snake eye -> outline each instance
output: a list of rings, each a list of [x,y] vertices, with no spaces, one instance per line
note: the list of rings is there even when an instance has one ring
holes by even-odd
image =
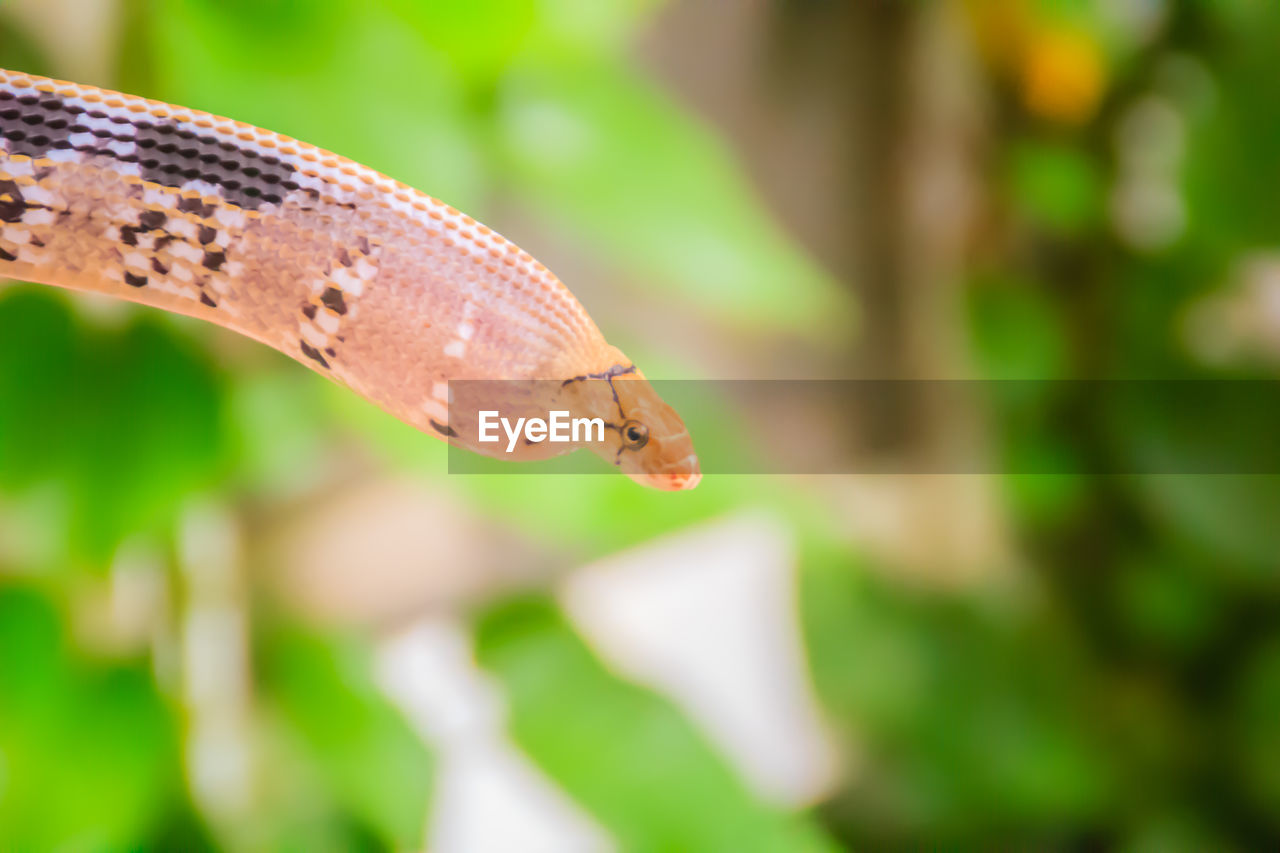
[[[649,436],[649,431],[647,426],[637,421],[629,420],[621,428],[621,434],[624,445],[629,449],[636,450],[641,448],[647,443]]]

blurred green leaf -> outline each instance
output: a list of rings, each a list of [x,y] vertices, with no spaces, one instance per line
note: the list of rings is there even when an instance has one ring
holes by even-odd
[[[1229,850],[1238,849],[1218,828],[1211,825],[1198,813],[1195,803],[1185,803],[1166,812],[1147,817],[1135,828],[1122,847],[1127,853],[1196,853],[1207,850]]]
[[[667,4],[669,0],[607,0],[603,2],[583,2],[579,0],[537,0],[537,27],[531,37],[531,53],[541,57],[543,62],[552,62],[570,57],[594,56],[613,60],[628,53],[636,31],[642,31],[648,17]]]
[[[450,59],[463,76],[483,84],[492,84],[522,47],[536,24],[537,0],[472,0],[463,4],[449,0],[384,0],[385,4],[413,26],[427,44]]]
[[[372,683],[369,650],[343,637],[327,637],[277,624],[258,644],[264,687],[298,738],[331,800],[384,844],[400,848],[421,848],[434,767],[432,757],[419,737]]]
[[[238,485],[261,500],[286,499],[315,487],[318,478],[327,474],[328,442],[333,437],[334,419],[324,406],[323,393],[331,385],[284,356],[268,351],[274,366],[239,377],[231,389],[228,405],[236,451]],[[345,396],[355,396],[345,389],[341,389]]]
[[[1280,36],[1280,11],[1272,4],[1244,1],[1213,10],[1220,21],[1235,19],[1227,27],[1240,27],[1213,57],[1214,98],[1211,109],[1190,123],[1184,179],[1189,215],[1189,231],[1194,241],[1221,262],[1230,262],[1237,253],[1280,242],[1280,200],[1272,193],[1259,190],[1280,180],[1280,164],[1274,156],[1276,138],[1280,138],[1280,110],[1275,108],[1280,95],[1280,82],[1271,71],[1274,63],[1273,41]],[[1230,6],[1241,14],[1223,13]]]
[[[70,387],[51,389],[73,403],[76,433],[69,460],[79,484],[74,500],[75,515],[88,554],[101,561],[125,535],[172,520],[186,495],[220,480],[227,457],[223,425],[221,377],[216,374],[205,352],[180,335],[144,316],[119,334],[98,336],[81,329],[81,360],[76,379]]]
[[[64,304],[43,290],[8,288],[0,292],[0,327],[7,331],[0,338],[0,395],[6,403],[0,407],[0,486],[6,490],[21,489],[62,469],[70,455],[70,444],[79,419],[73,402],[78,330]]]
[[[551,603],[541,599],[517,599],[489,611],[477,624],[477,658],[500,679],[511,705],[511,730],[520,746],[563,788],[600,820],[626,850],[648,851],[667,850],[799,851],[835,849],[816,828],[801,817],[788,815],[757,801],[679,712],[651,693],[612,677],[594,658]]]
[[[863,748],[861,781],[837,802],[842,824],[858,840],[871,845],[913,835],[915,827],[927,826],[932,840],[1012,838],[1040,827],[1093,819],[1106,812],[1115,778],[1099,732],[1091,730],[1089,705],[1071,695],[1089,682],[1058,636],[1032,629],[1013,613],[981,609],[969,601],[901,589],[877,581],[838,550],[811,542],[803,565],[801,606],[815,683],[835,716]]]
[[[154,528],[172,520],[183,497],[217,482],[227,459],[222,426],[221,381],[204,352],[148,312],[118,330],[97,329],[72,320],[65,301],[48,291],[13,289],[0,296],[0,327],[10,331],[0,344],[0,389],[6,403],[0,410],[0,489],[20,489],[44,480],[65,478],[70,496],[72,551],[88,562],[101,565],[126,535]]]
[[[1217,555],[1217,570],[1240,572],[1274,580],[1276,547],[1274,520],[1280,509],[1280,477],[1255,475],[1218,475],[1172,474],[1126,478],[1124,482],[1141,503],[1142,511],[1174,541],[1182,543],[1189,550]]]
[[[1062,320],[1055,312],[1055,307],[1036,282],[1002,275],[986,275],[976,279],[966,292],[969,333],[978,367],[983,377],[994,380],[1026,380],[1005,384],[1004,391],[1031,395],[1032,400],[1043,399],[1053,380],[1063,378],[1067,373],[1068,352]]]
[[[1262,643],[1247,661],[1242,662],[1234,699],[1234,722],[1235,761],[1242,770],[1246,788],[1259,806],[1273,816],[1273,830],[1280,825],[1274,818],[1280,811],[1280,725],[1276,725],[1280,717],[1280,638],[1272,637],[1269,641]]]
[[[63,636],[60,615],[47,598],[31,589],[0,586],[0,649],[4,650],[0,671],[0,836],[14,849],[52,849],[64,846],[88,849],[125,848],[180,808],[181,774],[177,727],[144,662],[121,664],[93,663],[75,659]]]
[[[1154,646],[1166,660],[1175,660],[1200,648],[1220,629],[1224,602],[1213,578],[1198,574],[1188,565],[1185,557],[1178,554],[1154,554],[1133,561],[1114,576],[1113,582],[1116,605],[1121,611],[1121,621],[1139,641]]]
[[[1100,220],[1102,213],[1102,180],[1097,165],[1086,153],[1064,144],[1026,141],[1012,147],[1008,155],[1007,178],[1012,197],[1019,209],[1034,223],[1052,232],[1076,236]]]
[[[654,300],[678,300],[725,321],[777,331],[805,331],[820,338],[836,332],[847,335],[851,320],[849,306],[834,283],[797,250],[767,218],[725,148],[648,83],[623,68],[591,63],[526,62],[509,74],[500,93],[499,139],[512,186],[530,210],[546,211],[600,255],[621,264],[641,286],[657,288]]]

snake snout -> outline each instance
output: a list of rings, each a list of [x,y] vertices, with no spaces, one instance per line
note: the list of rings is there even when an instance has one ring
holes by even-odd
[[[702,476],[700,472],[691,472],[693,473],[674,474],[666,475],[669,479],[669,483],[668,490],[676,491],[693,489],[700,483]]]

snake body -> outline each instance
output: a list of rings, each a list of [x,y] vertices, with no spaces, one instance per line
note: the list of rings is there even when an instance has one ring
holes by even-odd
[[[449,383],[457,379],[548,380],[574,415],[598,416],[608,424],[605,441],[591,448],[645,485],[669,489],[690,488],[699,481],[698,461],[681,420],[622,353],[609,344],[571,292],[545,267],[492,230],[440,201],[340,156],[257,127],[190,109],[87,86],[0,69],[0,275],[117,297],[213,322],[276,348],[428,434],[502,458],[536,458],[547,450],[527,444],[512,453],[468,441],[450,420]]]

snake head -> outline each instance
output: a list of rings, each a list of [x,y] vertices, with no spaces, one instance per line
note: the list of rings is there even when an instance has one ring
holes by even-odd
[[[625,362],[600,374],[594,375],[584,384],[580,407],[592,417],[600,417],[606,424],[603,442],[592,442],[591,447],[599,455],[635,481],[648,487],[671,491],[692,489],[700,482],[701,476],[698,460],[688,431],[678,414],[660,397],[652,386],[636,368]]]

